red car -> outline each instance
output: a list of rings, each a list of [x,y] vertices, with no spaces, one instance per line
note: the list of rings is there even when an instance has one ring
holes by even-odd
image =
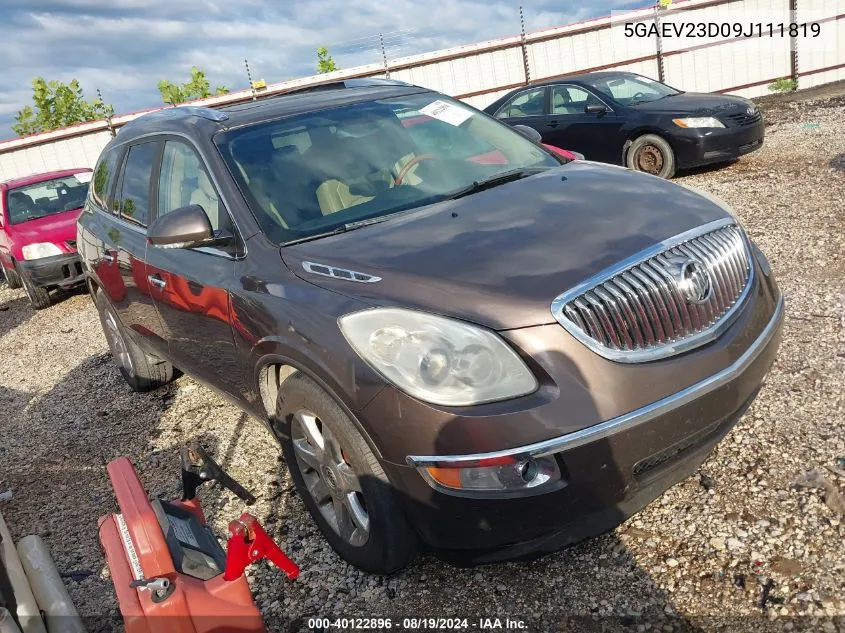
[[[543,146],[550,151],[570,160],[583,160],[584,156],[580,153],[556,147],[548,144],[542,143]]]
[[[51,301],[49,290],[56,287],[67,288],[85,282],[76,247],[76,221],[82,210],[92,175],[92,169],[80,168],[39,174],[0,183],[0,268],[10,289],[23,286],[34,309],[48,308]]]

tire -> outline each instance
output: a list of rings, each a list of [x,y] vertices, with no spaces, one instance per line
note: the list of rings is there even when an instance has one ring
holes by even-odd
[[[46,288],[34,284],[25,272],[18,268],[16,272],[19,278],[32,307],[36,310],[41,310],[51,306],[51,298],[49,292]]]
[[[6,268],[6,267],[0,264],[6,284],[9,289],[17,289],[21,287],[21,280],[16,270]]]
[[[647,173],[666,179],[670,179],[674,176],[676,168],[676,162],[674,153],[670,145],[664,138],[654,134],[646,134],[635,139],[629,147],[626,154],[626,164],[630,169]]]
[[[127,333],[117,316],[114,309],[106,299],[102,292],[98,290],[95,294],[95,302],[109,347],[122,376],[134,392],[147,392],[169,383],[177,376],[178,372],[171,363],[147,353],[138,346]]]
[[[306,507],[329,543],[340,556],[352,565],[370,573],[389,574],[405,567],[417,554],[417,538],[407,522],[401,502],[388,480],[377,459],[353,423],[336,401],[313,381],[301,373],[296,373],[286,379],[280,388],[277,400],[276,431],[281,440],[283,453],[296,488]],[[327,450],[314,451],[315,429]]]

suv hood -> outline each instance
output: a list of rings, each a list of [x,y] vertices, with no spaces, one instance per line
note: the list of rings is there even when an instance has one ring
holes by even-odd
[[[14,233],[16,242],[20,246],[33,243],[44,242],[63,244],[68,241],[76,240],[76,222],[83,208],[65,211],[30,220],[9,226],[10,232]]]
[[[509,329],[555,322],[549,307],[556,296],[602,270],[661,241],[708,222],[729,216],[720,206],[698,194],[665,180],[620,168],[576,160],[562,167],[453,201],[442,202],[384,222],[326,238],[281,248],[284,263],[298,276],[314,284],[378,305],[397,305],[465,319],[495,329]],[[302,262],[325,264],[381,277],[376,283],[352,282],[306,272]]]
[[[681,94],[665,97],[656,101],[634,105],[633,109],[643,112],[650,112],[709,115],[722,115],[735,112],[744,111],[754,103],[749,100],[741,97],[703,93],[681,93]]]

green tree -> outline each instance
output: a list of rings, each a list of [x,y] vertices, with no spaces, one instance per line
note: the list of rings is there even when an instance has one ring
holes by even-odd
[[[333,58],[329,53],[328,49],[324,46],[317,49],[317,57],[318,61],[317,66],[318,73],[322,74],[335,71],[339,69]]]
[[[204,72],[195,66],[191,68],[191,77],[189,81],[181,85],[175,84],[167,80],[161,80],[158,84],[158,88],[161,94],[164,103],[175,105],[196,99],[206,98],[215,95],[223,95],[229,93],[229,89],[224,86],[217,86],[212,94],[210,83],[206,77]]]
[[[33,104],[23,107],[15,116],[16,123],[12,127],[13,131],[20,136],[53,130],[79,123],[104,118],[114,113],[113,107],[98,100],[86,101],[78,81],[74,79],[66,84],[59,81],[47,81],[41,77],[37,77],[32,81],[33,93]]]

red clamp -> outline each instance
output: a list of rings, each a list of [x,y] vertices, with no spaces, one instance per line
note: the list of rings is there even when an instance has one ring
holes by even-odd
[[[283,571],[292,580],[299,576],[300,569],[280,548],[268,535],[255,517],[248,513],[244,513],[238,520],[230,522],[229,527],[230,536],[228,540],[226,567],[223,580],[232,581],[242,576],[245,570],[250,564],[265,558],[269,560]]]

